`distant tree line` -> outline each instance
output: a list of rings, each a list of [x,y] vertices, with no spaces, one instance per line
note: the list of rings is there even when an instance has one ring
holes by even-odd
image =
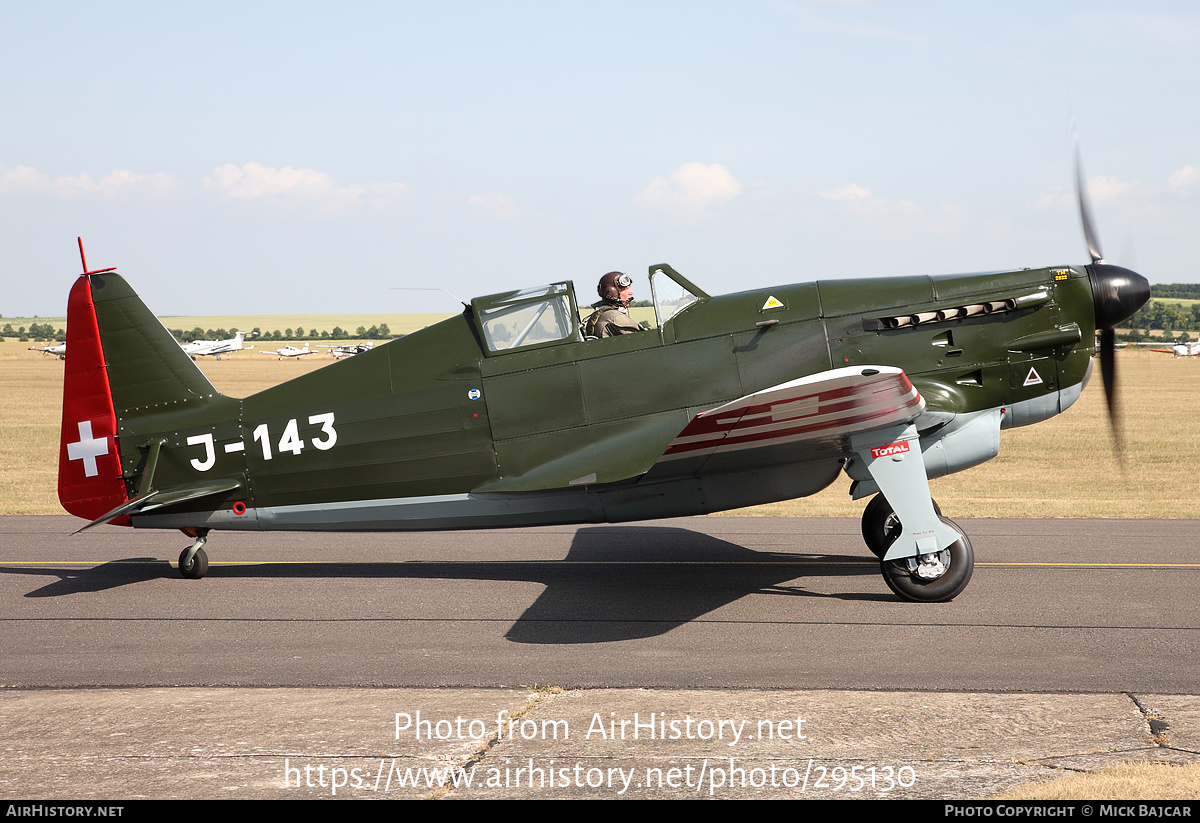
[[[28,328],[21,326],[15,330],[10,323],[6,323],[0,331],[0,338],[15,337],[21,342],[55,342],[65,340],[65,332],[62,328],[56,329],[49,323],[38,323],[34,322]]]
[[[1200,300],[1200,284],[1185,284],[1177,284],[1151,285],[1151,297],[1157,299],[1191,299]]]
[[[385,340],[404,336],[392,333],[386,322],[368,327],[360,326],[352,333],[340,327],[319,331],[315,329],[306,330],[302,327],[270,330],[264,332],[257,326],[247,335],[247,339],[276,340],[348,340],[352,339]],[[10,323],[5,323],[0,330],[0,339],[15,338],[21,342],[56,342],[65,340],[65,328],[55,328],[52,324],[34,322],[27,327],[23,326],[16,328]],[[224,340],[233,337],[239,330],[235,328],[204,329],[197,327],[191,330],[169,329],[170,333],[182,344],[199,340]]]
[[[338,340],[361,339],[383,340],[403,336],[399,334],[393,334],[387,324],[379,324],[369,327],[359,326],[353,334],[337,326],[330,330],[305,329],[301,327],[269,330],[263,331],[260,327],[256,327],[247,334],[247,340],[256,339],[267,341],[306,340]],[[170,329],[171,334],[180,342],[185,343],[201,340],[222,340],[230,338],[240,330],[233,328],[203,329],[197,327],[191,330]]]
[[[1163,285],[1151,285],[1151,300],[1122,325],[1129,332],[1121,335],[1121,339],[1131,342],[1137,342],[1151,337],[1162,338],[1164,335],[1151,335],[1151,331],[1167,332],[1165,336],[1183,342],[1190,340],[1189,332],[1200,331],[1200,303],[1185,304],[1168,302],[1167,299],[1186,300],[1200,300],[1200,284],[1167,284]]]

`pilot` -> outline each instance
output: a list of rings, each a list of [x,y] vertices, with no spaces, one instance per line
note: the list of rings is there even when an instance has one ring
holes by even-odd
[[[632,280],[630,276],[621,272],[613,271],[602,276],[598,284],[597,290],[601,300],[591,306],[595,311],[585,321],[584,328],[586,337],[602,338],[644,330],[641,326],[628,315],[628,307],[633,300]]]

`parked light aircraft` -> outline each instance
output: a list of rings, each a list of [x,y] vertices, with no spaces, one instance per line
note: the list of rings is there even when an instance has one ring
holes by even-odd
[[[182,350],[194,359],[198,356],[215,356],[219,361],[222,354],[229,354],[237,351],[253,349],[253,345],[245,347],[244,340],[248,333],[239,331],[235,333],[233,337],[225,340],[215,341],[196,340],[182,345]]]
[[[1102,261],[1081,185],[1077,192],[1091,263],[975,274],[824,280],[712,296],[667,264],[648,269],[655,328],[602,339],[584,339],[575,289],[568,280],[477,297],[457,316],[240,400],[218,393],[119,274],[86,269],[71,289],[59,478],[59,497],[66,510],[90,522],[183,530],[193,541],[178,559],[182,575],[199,579],[209,567],[204,547],[212,530],[432,530],[629,521],[700,514],[812,495],[848,473],[853,499],[871,498],[862,517],[863,536],[892,592],[911,601],[949,601],[966,587],[975,564],[971,542],[958,525],[938,513],[927,480],[969,468],[997,456],[1002,429],[1038,423],[1067,410],[1081,396],[1098,353],[1110,415],[1115,423],[1114,327],[1148,300],[1149,285],[1142,275]]]
[[[273,350],[261,350],[261,353],[269,355],[277,355],[280,360],[287,358],[296,358],[311,354],[319,354],[318,350],[309,348],[307,341],[302,348],[290,345],[286,345]]]
[[[1169,349],[1163,348],[1152,348],[1151,351],[1162,353],[1172,353],[1176,358],[1185,357],[1193,357],[1200,356],[1200,342],[1189,342],[1187,343],[1175,343]]]
[[[66,351],[66,342],[56,344],[40,347],[36,346],[28,347],[28,350],[42,353],[55,355],[60,360],[64,360]]]
[[[373,349],[375,344],[369,341],[365,343],[340,346],[328,346],[322,347],[329,349],[330,354],[336,359],[353,356]]]

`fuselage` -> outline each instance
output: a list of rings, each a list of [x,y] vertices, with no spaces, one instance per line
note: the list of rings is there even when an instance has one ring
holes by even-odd
[[[106,290],[126,303],[137,296],[114,288],[97,291],[96,309],[118,431],[121,479],[129,501],[146,492],[149,463],[153,489],[182,495],[203,485],[199,498],[136,510],[133,526],[250,529],[436,529],[629,520],[703,513],[813,494],[831,483],[846,464],[847,443],[835,432],[781,442],[781,438],[692,460],[663,459],[675,439],[700,413],[777,385],[847,367],[893,366],[903,370],[923,399],[922,442],[942,446],[960,429],[958,453],[945,458],[944,474],[993,456],[994,428],[1033,423],[1063,411],[1078,397],[1095,351],[1097,304],[1087,268],[1058,267],[982,274],[819,281],[710,297],[702,293],[655,329],[598,340],[583,340],[575,297],[555,288],[561,328],[526,346],[498,343],[487,313],[527,298],[516,292],[476,300],[463,314],[243,399],[220,396],[172,341],[181,363],[159,345],[160,384],[121,361],[127,334],[104,303]],[[82,517],[97,517],[97,505],[73,504]],[[539,311],[520,333],[541,323]]]

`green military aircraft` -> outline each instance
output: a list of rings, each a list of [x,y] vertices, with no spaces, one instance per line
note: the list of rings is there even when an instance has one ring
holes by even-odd
[[[561,282],[475,298],[455,317],[241,400],[219,394],[116,270],[84,271],[70,293],[59,481],[60,500],[67,511],[91,522],[183,530],[194,541],[178,559],[183,577],[202,578],[209,564],[203,547],[212,530],[433,530],[630,521],[708,513],[815,494],[846,471],[855,500],[873,495],[862,517],[863,536],[891,589],[904,600],[949,601],[966,587],[974,566],[970,540],[931,500],[927,479],[963,470],[997,456],[1001,429],[1034,424],[1065,411],[1081,395],[1098,352],[1112,414],[1114,326],[1144,305],[1150,290],[1142,275],[1102,261],[1080,186],[1080,207],[1092,264],[976,274],[817,281],[712,297],[666,264],[649,267],[654,328],[600,339],[585,339],[573,283]]]

